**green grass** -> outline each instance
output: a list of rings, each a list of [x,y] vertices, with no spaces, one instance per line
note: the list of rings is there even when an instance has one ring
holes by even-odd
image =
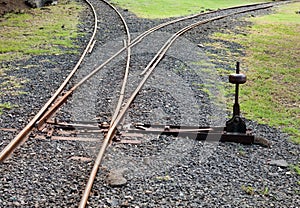
[[[152,1],[146,0],[112,0],[112,2],[124,8],[126,8],[140,17],[147,18],[164,18],[180,16],[196,13],[209,9],[213,10],[221,8],[229,7],[239,5],[252,3],[263,2],[258,0],[243,0],[245,1],[237,0],[232,0],[228,1],[224,0],[214,0],[216,1],[204,0],[201,1],[199,0],[150,0]]]
[[[74,1],[61,0],[57,6],[47,7],[40,9],[31,9],[21,14],[7,14],[3,17],[0,18],[0,75],[1,79],[0,86],[0,96],[17,96],[26,93],[22,91],[22,85],[26,82],[31,81],[19,77],[9,76],[7,72],[14,70],[18,70],[18,67],[13,67],[7,63],[12,60],[23,60],[34,55],[42,55],[53,54],[58,55],[66,52],[71,53],[77,53],[76,46],[73,39],[82,34],[77,32],[77,26],[79,23],[79,12],[83,9],[80,5]],[[9,110],[16,106],[10,103],[0,103],[0,114],[2,114],[4,110]],[[25,68],[29,70],[33,66],[26,66]]]
[[[297,165],[291,165],[290,168],[292,170],[299,176],[300,176],[300,167]]]
[[[291,165],[289,166],[290,170],[296,174],[296,175],[300,176],[300,166],[296,164],[297,165]],[[300,194],[300,190],[297,188],[296,187],[295,192],[298,194]],[[300,187],[300,181],[297,181],[297,185],[299,185]]]
[[[260,192],[261,195],[268,196],[270,193],[270,191],[268,187],[264,187]]]
[[[215,34],[215,38],[223,40],[233,41],[243,45],[246,49],[246,57],[234,57],[235,60],[242,60],[243,64],[242,66],[249,69],[246,73],[249,81],[241,87],[241,108],[247,118],[255,120],[261,123],[280,128],[285,132],[290,134],[296,143],[300,143],[300,61],[299,57],[300,45],[300,15],[295,13],[300,7],[300,3],[293,3],[278,8],[274,14],[249,19],[255,24],[248,30],[248,35],[238,35],[229,33],[225,34]]]
[[[23,59],[32,55],[55,54],[59,55],[63,53],[62,48],[69,48],[74,54],[77,50],[71,50],[77,48],[73,41],[76,36],[80,35],[77,31],[78,19],[78,15],[82,7],[73,1],[66,3],[66,1],[60,1],[60,4],[56,6],[48,7],[41,9],[32,9],[25,12],[27,13],[17,14],[7,14],[0,20],[0,62],[15,59]]]
[[[0,103],[0,116],[3,112],[3,109],[5,109],[9,110],[13,108],[13,105],[10,103]]]
[[[2,82],[0,83],[1,93],[0,91],[0,96],[6,95],[7,96],[14,96],[22,94],[25,94],[25,92],[19,90],[21,89],[23,84],[29,81],[23,78],[18,78],[14,76],[10,76],[4,75],[6,76],[2,76]]]

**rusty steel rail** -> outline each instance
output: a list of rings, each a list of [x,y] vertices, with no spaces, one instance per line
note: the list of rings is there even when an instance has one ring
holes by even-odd
[[[58,97],[69,82],[70,80],[78,69],[84,58],[88,52],[92,44],[96,34],[97,28],[97,15],[95,10],[92,4],[87,0],[85,0],[91,9],[93,13],[94,19],[94,28],[93,33],[86,47],[79,60],[71,72],[61,85],[51,97],[47,102],[34,117],[18,134],[1,152],[0,155],[0,162],[4,161],[13,151],[27,136],[34,127],[36,123],[45,113]]]
[[[83,79],[63,96],[58,101],[58,102],[53,105],[43,116],[40,120],[36,122],[36,125],[39,130],[52,115],[58,110],[61,105],[65,103],[69,96],[79,87],[83,84],[89,79],[96,73],[101,69],[97,69],[99,70],[95,70]],[[127,57],[124,77],[123,82],[123,84],[121,88],[121,95],[125,93],[125,87],[127,80],[129,72],[130,59],[131,55],[130,48],[126,47],[130,44],[131,40],[131,37],[128,26],[124,18],[120,12],[111,4],[105,0],[101,0],[102,2],[106,4],[113,9],[116,14],[117,12],[117,14],[121,20],[125,29],[127,40],[124,40],[125,49],[127,49]],[[120,96],[117,106],[119,110],[119,107],[120,109],[123,99],[124,96]],[[107,62],[104,66],[108,64],[110,62]],[[110,61],[113,59],[109,59]]]
[[[58,98],[62,93],[63,90],[69,82],[79,67],[86,55],[89,51],[91,46],[94,44],[94,40],[97,30],[97,24],[98,20],[96,12],[94,6],[87,0],[85,0],[92,10],[94,17],[94,29],[93,34],[81,57],[72,71],[68,76],[63,83],[55,93],[30,122],[25,127],[0,153],[0,162],[4,161],[26,138],[32,129],[36,126],[38,129],[41,128],[48,118],[50,118],[68,98],[74,91],[76,89],[84,83],[96,73],[94,70],[91,76],[86,77],[68,91],[62,96]],[[112,8],[118,15],[121,19],[124,25],[126,31],[127,37],[127,41],[125,49],[127,49],[127,46],[130,42],[130,36],[129,29],[123,17],[117,9],[112,5],[106,1],[102,0],[102,2],[106,4]],[[126,72],[129,71],[130,50],[128,48],[128,55],[126,67]]]
[[[130,52],[129,48],[131,48],[137,44],[141,41],[147,36],[157,30],[166,26],[182,21],[195,18],[204,15],[217,12],[218,11],[212,11],[188,16],[177,19],[161,24],[150,29],[141,34],[130,43],[126,45],[116,53],[100,65],[84,78],[76,85],[63,95],[58,101],[57,100],[58,96],[62,93],[62,91],[77,70],[86,54],[93,43],[93,40],[96,32],[97,24],[97,18],[95,10],[92,5],[88,0],[85,0],[93,10],[95,18],[95,24],[94,31],[93,35],[88,44],[82,56],[72,71],[63,83],[55,93],[30,122],[23,129],[0,153],[0,162],[5,160],[19,145],[25,139],[32,129],[36,126],[39,128],[44,124],[46,120],[54,114],[57,110],[67,99],[75,90],[92,77],[96,73],[101,69],[126,50],[128,50],[128,55]],[[269,4],[269,3],[260,3],[252,4],[234,7],[223,9],[223,11],[234,9],[251,7],[260,5]],[[116,119],[116,114],[114,114],[112,121]],[[120,101],[117,105],[120,106]],[[121,95],[125,93],[121,93]],[[56,103],[53,102],[56,101]]]
[[[147,66],[140,75],[143,75],[147,73],[147,71],[151,71],[149,72],[151,73],[153,69],[157,66],[162,59],[166,53],[176,40],[178,38],[183,34],[190,30],[194,28],[212,21],[214,21],[226,18],[227,17],[239,14],[246,13],[263,9],[274,7],[271,5],[268,6],[264,6],[259,8],[252,9],[248,9],[243,11],[231,13],[232,14],[218,16],[210,19],[194,23],[182,29],[176,33],[170,38],[168,39],[164,45],[155,56],[148,64]]]
[[[86,0],[92,9],[94,14],[95,23],[93,35],[89,42],[80,59],[72,71],[67,78],[55,93],[31,121],[4,149],[0,154],[0,161],[5,160],[13,151],[27,136],[34,127],[35,125],[42,126],[45,122],[67,99],[75,90],[88,80],[101,69],[126,50],[127,50],[127,61],[123,84],[122,85],[118,106],[111,121],[110,127],[99,152],[91,173],[81,200],[79,207],[85,207],[95,178],[103,157],[108,145],[115,133],[117,127],[137,95],[157,65],[174,42],[176,39],[186,32],[196,27],[211,21],[220,19],[237,14],[267,8],[272,6],[233,13],[229,15],[216,17],[209,20],[198,22],[184,28],[173,35],[160,50],[148,65],[144,71],[145,76],[128,101],[121,111],[121,105],[122,105],[129,68],[130,56],[130,49],[141,41],[148,35],[157,30],[166,26],[185,20],[194,18],[203,15],[216,12],[214,11],[193,15],[161,24],[148,30],[140,35],[130,43],[130,35],[125,43],[125,46],[114,55],[99,66],[72,88],[58,100],[57,99],[60,94],[79,67],[85,56],[93,43],[97,27],[97,15],[91,3]],[[253,4],[239,7],[235,7],[224,9],[227,10],[238,8],[250,7],[262,4]],[[128,34],[128,27],[126,26]],[[57,102],[53,104],[56,100]]]
[[[171,37],[159,51],[155,56],[150,62],[144,71],[145,76],[144,77],[138,86],[132,94],[122,109],[118,114],[114,121],[110,127],[105,137],[100,150],[95,161],[93,168],[90,174],[90,177],[85,188],[79,207],[84,208],[85,207],[96,176],[105,152],[109,144],[113,137],[117,127],[123,118],[124,118],[125,114],[136,97],[158,64],[163,58],[165,54],[168,50],[173,44],[176,40],[179,37],[185,33],[201,25],[214,21],[222,19],[227,17],[258,10],[265,9],[272,7],[272,5],[261,7],[259,8],[249,9],[238,12],[236,12],[226,15],[224,15],[202,21],[197,22],[186,27],[180,30]]]
[[[143,72],[145,76],[128,101],[125,105],[121,111],[121,109],[129,70],[130,56],[130,49],[141,41],[148,35],[157,30],[164,27],[181,21],[198,17],[205,14],[217,12],[218,11],[212,11],[181,18],[164,23],[150,29],[140,35],[131,42],[130,34],[124,44],[124,47],[91,72],[90,74],[85,77],[58,100],[57,99],[60,94],[79,67],[86,54],[92,46],[96,31],[97,25],[97,15],[91,3],[87,0],[85,0],[93,10],[95,21],[94,33],[80,59],[72,71],[67,78],[55,93],[43,107],[39,112],[30,122],[5,148],[0,154],[0,161],[2,161],[9,156],[12,152],[27,136],[34,127],[35,125],[42,126],[46,121],[67,99],[75,90],[88,80],[101,69],[126,50],[127,50],[127,61],[124,78],[117,107],[110,124],[110,127],[99,152],[96,159],[80,203],[79,207],[85,207],[95,178],[103,157],[108,145],[115,133],[117,127],[125,115],[126,112],[147,80],[154,70],[157,65],[163,58],[165,54],[175,41],[179,37],[188,31],[203,24],[237,14],[268,8],[273,6],[269,6],[237,12],[228,15],[215,17],[209,20],[201,21],[184,28],[173,35],[165,44],[147,66]],[[268,4],[270,3],[264,3],[262,4],[254,4],[228,8],[224,9],[225,10],[250,7],[258,5]],[[127,34],[129,34],[128,27],[126,26]]]
[[[218,11],[209,11],[211,12],[207,12],[193,15],[177,19],[164,23],[163,23],[148,30],[141,34],[128,44],[126,45],[104,62],[96,68],[88,75],[84,78],[64,95],[56,104],[52,106],[52,109],[48,110],[48,112],[37,122],[37,126],[38,128],[42,126],[48,118],[52,116],[56,111],[67,99],[75,90],[92,77],[105,66],[121,54],[127,49],[129,55],[130,49],[136,45],[144,39],[144,38],[152,33],[157,30],[172,24],[182,21],[195,18],[204,15],[217,12]],[[224,11],[232,9],[245,8],[259,5],[270,4],[268,3],[263,3],[259,4],[254,4],[239,6],[228,8],[223,9],[222,11]],[[121,105],[121,100],[123,100],[125,89],[126,81],[123,81],[123,84],[122,89],[120,95],[119,101],[117,105],[117,109],[120,109]],[[118,113],[117,114],[116,110],[112,118],[112,122],[111,123],[115,120]],[[127,62],[127,67],[129,66],[129,62]],[[126,75],[124,79],[127,79]],[[127,73],[126,71],[125,74]]]
[[[128,78],[129,72],[130,63],[131,55],[131,48],[127,46],[130,45],[131,41],[131,37],[128,26],[124,18],[121,14],[113,5],[108,2],[103,0],[103,2],[104,2],[114,9],[115,11],[121,19],[125,28],[127,36],[127,40],[128,41],[124,40],[124,47],[127,51],[127,57],[125,71],[123,80],[120,92],[120,94],[116,109],[114,114],[112,117],[111,124],[112,126],[112,124],[117,116],[117,115],[121,108],[122,103],[124,98],[125,90]]]
[[[131,37],[128,26],[124,18],[118,10],[111,4],[105,1],[103,1],[107,4],[115,10],[115,11],[121,19],[125,27],[127,38],[127,40],[128,41],[124,40],[124,46],[127,50],[127,57],[125,71],[123,80],[120,92],[120,94],[116,109],[114,114],[112,117],[111,124],[112,126],[112,124],[116,118],[119,111],[120,111],[122,103],[124,98],[125,90],[128,78],[129,72],[130,63],[131,55],[131,49],[130,47],[126,47],[131,43]]]

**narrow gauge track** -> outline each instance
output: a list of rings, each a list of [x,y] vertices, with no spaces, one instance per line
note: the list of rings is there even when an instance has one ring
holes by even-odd
[[[81,80],[69,90],[62,95],[58,100],[58,98],[62,93],[68,83],[78,69],[84,58],[90,49],[93,44],[96,33],[97,23],[98,21],[95,10],[92,4],[88,1],[86,1],[91,8],[95,17],[94,30],[93,34],[87,46],[78,62],[72,71],[59,88],[49,100],[41,109],[25,128],[8,144],[0,154],[0,161],[5,160],[15,148],[19,145],[35,126],[41,128],[42,126],[49,117],[54,114],[61,105],[66,102],[67,98],[78,88],[97,73],[100,70],[121,54],[126,50],[132,48],[144,39],[144,38],[157,30],[176,23],[186,20],[190,20],[205,15],[217,13],[221,11],[226,11],[245,8],[254,7],[262,5],[267,5],[271,3],[254,4],[234,7],[221,10],[217,11],[213,11],[189,16],[177,19],[164,23],[152,28],[141,34],[132,41],[130,43],[130,37],[128,27],[129,26],[125,25],[126,31],[128,37],[127,44],[111,57],[104,62],[96,68],[89,74]],[[157,59],[162,59],[166,51],[172,43],[181,35],[175,34],[175,36],[168,40],[165,46],[164,45],[151,61],[148,65],[145,70],[142,74],[144,74]],[[218,16],[213,18],[195,23],[184,28],[184,31],[178,33],[183,33],[194,28],[199,25],[212,21],[224,18],[235,14],[244,13],[245,11],[241,12],[236,12],[229,15]],[[105,1],[102,1],[111,6],[115,11],[115,9],[112,5]],[[251,9],[248,11],[255,11],[261,8],[256,8],[255,9]],[[122,22],[126,24],[124,18],[121,16]],[[123,85],[126,85],[126,81],[125,80]],[[267,9],[272,6],[266,6]],[[129,62],[127,62],[127,67],[129,66]],[[115,113],[114,118],[117,117]],[[118,15],[121,14],[117,11]],[[160,62],[158,61],[156,65]],[[122,88],[123,91],[124,86]]]
[[[258,8],[251,8],[254,5],[250,5],[225,9],[227,10],[234,9],[249,8],[241,11],[232,12],[226,15],[218,15],[215,17],[208,19],[199,21],[183,28],[177,32],[171,37],[169,39],[150,62],[141,75],[145,75],[140,83],[129,99],[125,104],[121,111],[120,111],[126,84],[126,79],[123,81],[120,99],[119,100],[117,109],[111,121],[110,127],[106,136],[96,160],[88,182],[79,207],[85,207],[96,175],[106,149],[108,145],[115,133],[117,127],[132,103],[155,68],[163,58],[168,49],[171,47],[178,37],[194,28],[209,22],[214,21],[235,15],[272,7],[272,5],[264,4],[260,6],[262,4],[257,4]],[[40,112],[20,134],[1,152],[0,159],[2,161],[12,152],[36,124],[40,128],[66,100],[72,93],[101,69],[112,60],[126,50],[128,54],[127,59],[125,79],[127,77],[129,68],[130,54],[130,49],[141,41],[144,37],[161,28],[177,22],[201,16],[201,14],[191,16],[175,20],[150,29],[132,41],[130,41],[130,35],[128,35],[127,44],[113,56],[94,70],[93,72],[84,78],[63,96],[45,113],[45,112],[58,96],[61,92],[58,93],[55,98],[51,98],[48,103],[50,104],[46,107],[44,106]],[[85,53],[89,49],[89,45],[85,51]],[[93,44],[91,39],[89,44]],[[128,28],[126,25],[127,31],[128,33]],[[79,63],[75,68],[81,64]],[[214,13],[214,11],[208,13]]]
[[[117,127],[120,123],[136,97],[141,90],[145,83],[153,72],[155,68],[161,61],[168,50],[176,40],[179,37],[185,33],[197,27],[206,23],[222,19],[231,16],[263,9],[267,9],[273,6],[269,5],[267,6],[262,6],[262,7],[235,12],[226,15],[222,15],[209,19],[200,21],[183,28],[177,32],[171,37],[168,39],[155,56],[149,63],[142,73],[140,74],[145,76],[144,77],[125,104],[121,111],[116,115],[118,115],[115,119],[110,126],[102,144],[101,148],[96,159],[86,187],[80,203],[79,207],[85,207],[93,185],[95,179],[100,165],[103,158],[108,145],[112,139],[115,134]]]
[[[84,59],[95,43],[95,38],[97,31],[98,23],[98,19],[96,11],[93,5],[87,0],[85,2],[88,4],[92,11],[94,18],[94,24],[93,33],[84,51],[79,60],[71,72],[65,80],[57,90],[48,101],[34,117],[12,141],[5,148],[0,155],[0,161],[3,161],[20,143],[22,141],[26,138],[32,129],[36,126],[40,129],[45,122],[45,121],[49,116],[49,114],[53,114],[58,108],[58,106],[52,104],[58,102],[58,100],[62,103],[66,101],[65,99],[73,92],[76,88],[83,84],[86,80],[84,80],[75,86],[65,94],[69,95],[67,96],[62,96],[63,91],[66,87],[79,68]],[[127,35],[127,45],[130,41],[130,36],[128,27],[124,19],[115,7],[106,1],[101,1],[113,9],[118,15],[122,21]]]

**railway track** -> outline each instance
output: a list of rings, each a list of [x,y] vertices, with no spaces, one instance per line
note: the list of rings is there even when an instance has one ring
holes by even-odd
[[[39,112],[23,130],[0,153],[0,160],[3,161],[23,142],[34,129],[35,133],[41,131],[46,131],[50,139],[52,137],[61,140],[68,139],[64,137],[55,136],[55,128],[60,129],[75,129],[77,133],[83,129],[81,133],[85,133],[87,128],[90,133],[105,133],[100,149],[91,171],[90,176],[83,193],[79,207],[86,207],[89,197],[91,193],[94,182],[106,151],[109,145],[118,132],[117,129],[124,120],[127,112],[132,110],[132,107],[138,96],[143,94],[142,90],[145,84],[153,74],[156,68],[166,56],[167,53],[176,42],[180,38],[188,32],[207,23],[259,10],[269,9],[274,5],[270,3],[250,5],[230,8],[223,10],[198,14],[174,20],[161,24],[142,33],[132,40],[131,39],[129,29],[122,15],[111,5],[104,1],[103,2],[112,8],[118,15],[122,23],[124,29],[125,39],[122,46],[118,45],[119,50],[102,63],[98,64],[92,71],[88,73],[75,84],[66,91],[66,87],[74,75],[81,66],[82,63],[89,51],[93,53],[95,42],[96,31],[98,19],[95,9],[91,3],[87,1],[94,15],[95,20],[94,27],[94,32],[81,58],[68,77],[56,92]],[[116,59],[125,53],[127,54],[125,61],[120,65],[124,67],[124,73],[119,94],[119,98],[117,100],[116,107],[108,123],[101,123],[94,121],[71,123],[57,122],[54,117],[57,112],[77,90],[88,82],[98,73],[110,64]],[[138,72],[140,77],[132,90],[129,97],[126,91],[126,86],[128,87],[128,79],[132,62],[132,54],[133,50],[145,41],[147,42],[146,38],[161,29],[170,30],[167,28],[178,23],[181,23],[181,28],[162,41],[162,45],[157,46],[151,50],[156,51],[153,58],[147,61],[147,66]],[[83,141],[91,141],[94,139],[83,139]],[[77,139],[69,137],[71,141]],[[118,43],[123,41],[119,39]]]
[[[111,57],[95,69],[89,74],[82,79],[68,91],[59,100],[55,105],[51,106],[55,101],[72,77],[77,70],[87,53],[90,49],[93,43],[94,38],[96,33],[97,23],[97,17],[94,9],[92,5],[87,1],[91,7],[93,11],[95,18],[94,31],[92,37],[89,42],[83,54],[78,62],[70,74],[59,88],[46,104],[42,107],[40,111],[31,121],[15,138],[5,149],[0,156],[0,161],[4,160],[11,151],[18,145],[20,141],[24,139],[36,124],[40,130],[41,127],[50,116],[52,114],[58,109],[75,90],[88,80],[106,65],[123,52],[128,48],[130,48],[134,46],[138,43],[145,37],[155,31],[166,26],[182,21],[192,19],[199,16],[202,16],[203,14],[192,15],[192,16],[182,18],[162,24],[156,27],[152,28],[145,32],[140,35],[136,38],[130,44],[130,37],[128,28],[123,17],[121,18],[123,23],[125,23],[126,32],[128,37],[127,44]],[[150,62],[145,69],[141,74],[142,76],[148,70],[150,71],[139,88],[134,94],[136,95],[155,67],[164,56],[166,52],[177,38],[184,33],[200,25],[204,24],[208,22],[213,21],[241,13],[254,11],[259,9],[251,9],[249,10],[240,12],[236,12],[229,15],[217,16],[217,17],[195,23],[184,28],[173,35],[160,50]],[[232,9],[246,8],[254,5],[247,5],[240,7],[235,7]],[[267,6],[262,9],[270,8],[272,6]],[[124,85],[122,88],[123,95],[124,93]],[[129,60],[127,63],[127,71],[129,64]],[[130,104],[134,98],[132,98]],[[207,12],[210,13],[215,13],[213,12]]]

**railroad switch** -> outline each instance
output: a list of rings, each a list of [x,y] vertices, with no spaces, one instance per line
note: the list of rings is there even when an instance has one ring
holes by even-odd
[[[240,116],[239,93],[239,85],[246,83],[246,76],[240,73],[240,65],[237,61],[236,68],[236,73],[229,75],[229,82],[235,85],[235,99],[233,107],[233,113],[232,118],[228,120],[224,126],[211,127],[211,126],[204,127],[194,126],[186,126],[182,125],[178,126],[172,125],[155,125],[139,123],[125,125],[115,130],[113,142],[117,142],[135,144],[139,144],[140,141],[121,139],[123,137],[127,137],[146,134],[171,135],[177,137],[177,136],[193,138],[197,140],[202,140],[216,142],[218,141],[223,142],[233,142],[245,144],[251,144],[255,143],[260,144],[263,146],[269,146],[269,143],[266,139],[256,138],[252,134],[251,130],[247,129],[244,119]],[[96,122],[76,122],[72,124],[47,121],[47,124],[52,124],[56,128],[72,131],[75,134],[81,134],[89,132],[92,133],[102,133],[106,135],[110,126],[106,121],[100,124]],[[47,135],[51,137],[53,129]]]
[[[245,144],[260,144],[263,146],[269,146],[268,140],[263,139],[262,143],[260,138],[258,139],[253,136],[251,130],[246,128],[245,120],[240,116],[240,106],[238,101],[239,95],[239,85],[246,83],[246,75],[240,73],[240,64],[241,63],[237,62],[236,67],[236,73],[229,75],[229,82],[235,85],[235,101],[233,107],[233,115],[231,119],[227,121],[225,126],[213,127],[203,127],[187,126],[157,125],[145,124],[139,123],[133,124],[124,129],[121,132],[133,133],[169,135],[178,136],[186,136],[200,140],[212,141],[229,142],[233,142]]]
[[[229,75],[229,82],[233,84],[235,84],[235,101],[233,107],[233,115],[231,119],[226,122],[226,130],[227,132],[238,133],[246,133],[246,125],[243,119],[241,118],[240,113],[240,106],[238,101],[239,97],[239,84],[244,84],[246,81],[246,75],[242,74],[240,74],[240,64],[241,63],[237,62],[236,67],[236,74],[233,74]]]

